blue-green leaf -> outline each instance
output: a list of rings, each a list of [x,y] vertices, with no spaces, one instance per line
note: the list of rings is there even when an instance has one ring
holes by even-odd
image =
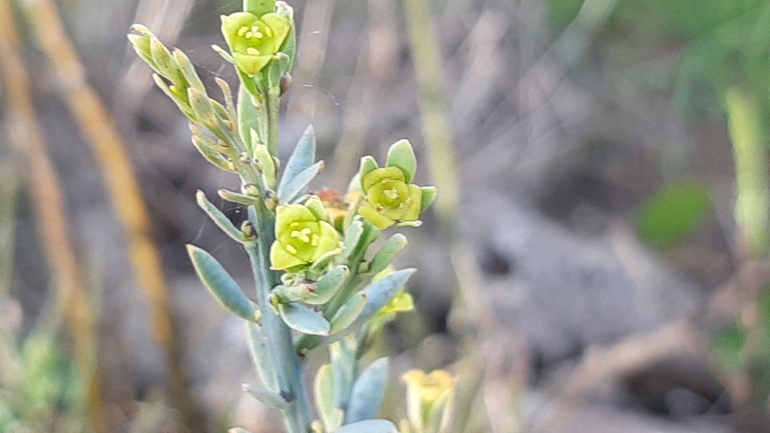
[[[281,410],[285,410],[288,406],[289,403],[280,395],[271,391],[262,385],[251,383],[244,383],[242,386],[243,391],[247,393],[270,408]]]
[[[299,196],[303,195],[307,190],[309,184],[318,174],[324,166],[323,161],[319,161],[304,170],[293,177],[291,180],[285,181],[285,174],[277,191],[278,203],[290,203]]]
[[[358,292],[353,295],[337,312],[331,319],[331,326],[330,333],[336,333],[346,329],[352,325],[365,309],[367,302],[367,298],[365,292]]]
[[[244,242],[245,239],[241,231],[237,229],[227,217],[217,208],[210,202],[207,199],[203,191],[198,190],[196,194],[196,200],[199,207],[204,210],[214,223],[230,237],[239,242]]]
[[[384,357],[378,359],[373,362],[360,374],[353,387],[346,413],[346,423],[353,423],[369,419],[374,417],[379,409],[387,385],[388,373],[388,358]]]
[[[348,227],[345,233],[344,243],[345,247],[340,259],[347,261],[356,249],[364,232],[364,226],[360,217],[356,217]]]
[[[294,178],[299,174],[314,164],[316,150],[315,135],[313,127],[309,126],[301,137],[287,163],[278,187],[279,192],[284,189],[286,184],[293,182]]]
[[[345,425],[336,431],[336,433],[398,433],[397,427],[390,421],[382,419],[371,419],[367,420]]]
[[[279,390],[279,386],[277,376],[275,356],[268,345],[267,337],[259,324],[252,322],[247,322],[247,341],[250,353],[260,379],[266,388],[274,392]]]
[[[259,315],[253,304],[246,296],[235,281],[216,259],[207,252],[193,245],[187,246],[189,256],[200,279],[219,302],[229,311],[238,316],[251,321],[255,321],[259,319]]]
[[[279,304],[278,308],[281,316],[284,321],[289,327],[305,334],[327,336],[330,329],[330,324],[323,316],[300,304],[296,303]]]
[[[393,260],[406,246],[408,242],[406,237],[402,234],[396,233],[389,238],[376,254],[372,260],[369,268],[369,272],[376,274],[385,269]]]

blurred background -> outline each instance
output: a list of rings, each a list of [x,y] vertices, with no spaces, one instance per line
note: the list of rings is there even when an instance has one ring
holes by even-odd
[[[299,48],[291,90],[283,97],[282,152],[286,156],[308,123],[314,124],[327,168],[315,186],[344,190],[362,154],[383,158],[387,146],[401,138],[411,139],[421,164],[416,183],[438,185],[440,197],[420,230],[409,230],[410,245],[399,264],[420,268],[409,284],[418,308],[392,325],[375,350],[393,355],[392,382],[381,414],[394,420],[403,417],[401,373],[411,368],[447,368],[460,378],[452,432],[770,432],[770,288],[767,156],[770,113],[770,0],[721,0],[290,0],[297,17]],[[240,391],[239,383],[255,380],[239,319],[228,316],[197,282],[183,246],[188,242],[205,247],[248,285],[250,273],[245,255],[209,222],[193,201],[197,188],[214,197],[218,188],[237,186],[237,180],[207,164],[190,143],[186,119],[152,83],[150,71],[128,47],[126,34],[132,22],[147,25],[165,44],[185,50],[210,88],[218,76],[235,85],[235,73],[209,46],[225,44],[219,32],[220,15],[240,9],[238,0],[0,0],[0,432],[219,432],[238,424],[254,432],[279,432],[276,416]],[[217,202],[234,221],[244,219],[241,207]]]

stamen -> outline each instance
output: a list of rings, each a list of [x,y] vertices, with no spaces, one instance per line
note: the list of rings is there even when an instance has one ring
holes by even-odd
[[[284,246],[286,247],[285,248],[289,253],[293,254],[297,254],[297,249],[292,246],[293,245],[288,244]]]
[[[318,246],[320,240],[319,235],[315,234],[314,233],[311,237],[311,246],[316,247]]]
[[[397,200],[399,196],[398,191],[395,189],[390,189],[388,190],[384,190],[383,193],[385,195],[392,200]]]
[[[238,30],[237,35],[240,36],[244,36],[248,30],[248,27],[244,26],[243,26]]]
[[[246,53],[250,55],[258,56],[261,54],[260,51],[255,48],[251,47],[249,47],[246,49]]]
[[[299,222],[295,221],[290,224],[290,227],[295,228],[299,226]]]
[[[257,39],[261,39],[263,38],[263,34],[260,32],[258,31],[254,33],[254,35]]]
[[[254,35],[253,32],[249,31],[248,30],[245,34],[245,38],[247,39],[251,39]]]

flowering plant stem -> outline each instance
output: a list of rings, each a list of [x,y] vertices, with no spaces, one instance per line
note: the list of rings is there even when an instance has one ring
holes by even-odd
[[[405,235],[397,233],[389,237],[375,253],[367,253],[385,228],[420,226],[419,215],[435,200],[436,188],[412,184],[417,165],[411,144],[404,139],[391,146],[383,169],[370,155],[364,158],[346,196],[310,193],[309,185],[324,165],[315,161],[315,139],[312,127],[303,134],[284,167],[279,167],[279,111],[281,94],[291,82],[290,72],[296,48],[293,11],[286,3],[267,0],[246,0],[243,11],[222,17],[222,31],[231,52],[215,47],[225,60],[235,65],[240,81],[237,104],[226,81],[216,80],[224,95],[224,104],[211,98],[187,56],[178,50],[168,50],[146,27],[135,25],[129,38],[139,56],[155,70],[155,82],[190,120],[193,145],[210,163],[241,178],[240,192],[219,190],[221,198],[246,206],[249,218],[239,229],[199,191],[197,203],[228,236],[242,244],[248,255],[256,287],[255,302],[248,297],[212,254],[190,244],[187,249],[199,278],[224,308],[246,321],[248,341],[261,384],[244,384],[242,389],[263,403],[281,412],[288,433],[397,433],[394,422],[376,418],[389,371],[386,357],[365,366],[360,360],[373,335],[400,312],[412,310],[414,302],[403,287],[414,269],[394,270],[390,264],[407,243]],[[330,362],[318,370],[314,385],[315,417],[304,379],[306,352],[324,346],[328,349]]]

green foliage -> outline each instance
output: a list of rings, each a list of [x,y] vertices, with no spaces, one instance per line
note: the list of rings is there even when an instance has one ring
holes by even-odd
[[[669,184],[647,201],[639,210],[637,216],[637,229],[641,237],[650,244],[658,248],[667,248],[673,246],[694,231],[710,206],[709,191],[705,186],[694,182],[685,181]]]

